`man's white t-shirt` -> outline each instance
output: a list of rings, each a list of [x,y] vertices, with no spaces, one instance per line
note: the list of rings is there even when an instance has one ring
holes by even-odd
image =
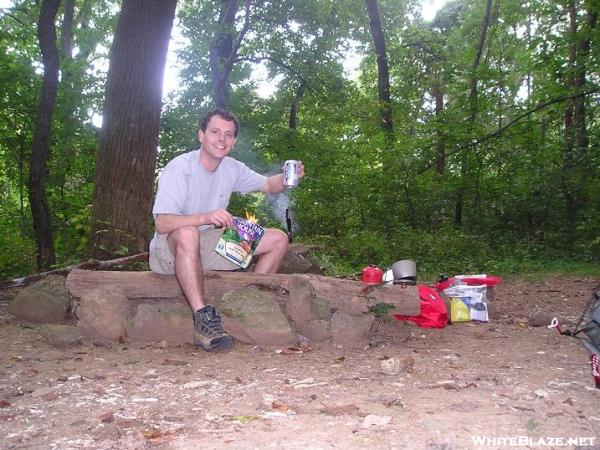
[[[257,191],[266,183],[267,177],[257,173],[250,169],[243,163],[231,157],[225,157],[214,172],[210,172],[203,167],[199,160],[201,149],[180,155],[169,162],[164,168],[159,180],[153,211],[154,219],[159,214],[166,214],[189,215],[228,207],[231,194],[237,192],[244,194]],[[199,229],[206,228],[211,225],[202,225]]]

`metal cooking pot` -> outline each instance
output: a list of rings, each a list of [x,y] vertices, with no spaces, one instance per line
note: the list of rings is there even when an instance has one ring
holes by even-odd
[[[416,268],[416,263],[411,260],[401,260],[392,264],[392,269],[394,281],[394,284],[416,284],[417,273]]]

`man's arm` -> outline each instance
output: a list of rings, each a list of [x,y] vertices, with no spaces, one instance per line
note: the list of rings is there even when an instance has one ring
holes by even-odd
[[[181,227],[188,226],[215,225],[219,227],[232,226],[233,222],[233,217],[226,209],[220,209],[209,212],[189,215],[165,214],[157,214],[155,225],[156,231],[160,234],[167,234]]]
[[[283,184],[283,174],[280,174],[268,177],[266,183],[260,188],[260,192],[273,194],[282,192],[285,188]]]

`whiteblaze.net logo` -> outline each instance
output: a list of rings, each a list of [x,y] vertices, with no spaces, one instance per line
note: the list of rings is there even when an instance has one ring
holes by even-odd
[[[495,437],[487,436],[471,436],[473,445],[481,447],[510,446],[518,447],[520,446],[537,447],[560,447],[565,446],[574,447],[591,447],[595,445],[596,437],[540,437],[518,436]]]

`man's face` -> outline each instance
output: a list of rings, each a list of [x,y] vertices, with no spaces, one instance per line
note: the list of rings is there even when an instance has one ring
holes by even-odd
[[[228,155],[231,150],[234,146],[236,141],[235,134],[235,125],[233,121],[227,121],[218,115],[214,115],[210,120],[206,127],[206,131],[199,130],[199,139],[202,145],[202,149],[212,160],[221,160]]]

